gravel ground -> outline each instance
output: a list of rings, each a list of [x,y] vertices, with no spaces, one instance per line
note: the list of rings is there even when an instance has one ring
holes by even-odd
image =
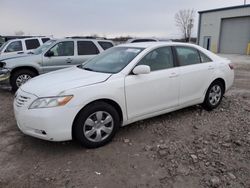
[[[147,120],[135,123],[120,130],[113,142],[102,148],[90,150],[84,148],[73,142],[66,142],[56,143],[44,141],[23,135],[17,128],[13,115],[12,103],[14,95],[3,85],[0,90],[0,187],[91,187],[95,188],[130,187],[190,187],[194,188],[199,187],[250,187],[250,57],[222,55],[228,58],[232,59],[236,66],[236,77],[234,86],[225,96],[221,105],[214,111],[208,112],[197,106],[191,107]]]

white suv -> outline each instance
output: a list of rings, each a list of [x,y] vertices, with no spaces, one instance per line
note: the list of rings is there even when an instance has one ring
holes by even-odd
[[[33,38],[28,38],[16,39],[10,40],[4,43],[0,48],[0,56],[2,59],[3,55],[5,57],[10,56],[16,54],[22,54],[27,53],[37,48],[50,39],[49,37],[35,37]]]

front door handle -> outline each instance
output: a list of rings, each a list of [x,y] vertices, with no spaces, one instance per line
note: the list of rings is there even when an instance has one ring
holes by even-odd
[[[68,63],[72,63],[72,59],[70,58],[69,58],[65,61]]]

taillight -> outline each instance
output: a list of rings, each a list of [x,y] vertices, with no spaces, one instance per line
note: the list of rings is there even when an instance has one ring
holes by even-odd
[[[233,70],[234,69],[234,65],[231,63],[229,64],[228,64],[231,70]]]

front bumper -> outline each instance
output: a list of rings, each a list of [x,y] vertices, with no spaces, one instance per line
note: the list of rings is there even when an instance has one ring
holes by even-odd
[[[0,82],[2,82],[8,80],[10,76],[10,71],[7,69],[0,69]]]
[[[78,109],[65,106],[61,107],[46,108],[34,109],[29,109],[30,104],[38,97],[29,93],[23,92],[20,88],[16,95],[14,102],[14,113],[17,123],[18,127],[24,134],[28,135],[45,140],[52,141],[64,141],[72,139],[72,127],[74,119],[78,111]],[[25,97],[20,100],[21,96]],[[27,99],[23,104],[22,102]]]

